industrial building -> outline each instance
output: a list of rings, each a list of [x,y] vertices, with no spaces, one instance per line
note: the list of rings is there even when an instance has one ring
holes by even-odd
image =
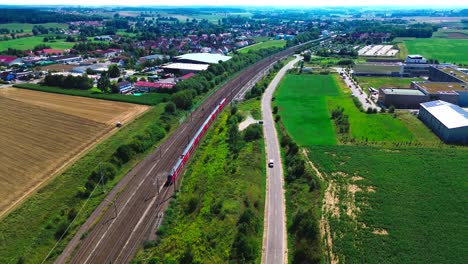
[[[429,100],[441,100],[464,107],[468,106],[468,89],[466,88],[466,84],[462,83],[446,82],[411,82],[411,88],[419,90],[425,94],[429,96]]]
[[[375,62],[371,63],[365,63],[355,64],[353,67],[353,75],[358,76],[388,76],[399,77],[403,74],[401,72],[403,64],[400,62],[393,63],[391,62]]]
[[[209,66],[208,64],[203,64],[183,63],[171,63],[166,65],[161,66],[162,70],[163,68],[165,72],[180,74],[184,75],[190,73],[197,73],[204,70],[207,70]]]
[[[446,143],[461,144],[468,144],[468,112],[467,112],[458,106],[441,100],[438,100],[429,102],[422,103],[420,108],[418,117],[423,122]]]
[[[355,64],[353,67],[353,75],[360,76],[381,76],[400,77],[404,77],[425,76],[429,75],[430,68],[432,65],[427,63],[427,60],[423,57],[419,55],[409,55],[404,62],[398,61],[376,61],[364,63]]]
[[[397,108],[410,109],[415,109],[419,108],[420,104],[429,100],[429,96],[425,94],[419,90],[415,89],[403,89],[385,88],[383,87],[379,89],[379,95],[378,100],[386,106],[393,106]]]
[[[200,64],[218,64],[220,60],[221,61],[223,62],[231,59],[231,57],[218,54],[204,53],[188,53],[190,54],[186,54],[175,57],[174,62],[177,63],[181,63]]]
[[[142,92],[155,92],[168,89],[172,89],[175,85],[175,83],[169,83],[151,82],[139,81],[134,84],[135,91],[136,90]]]

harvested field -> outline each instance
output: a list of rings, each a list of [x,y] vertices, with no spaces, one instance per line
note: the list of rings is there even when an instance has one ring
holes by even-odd
[[[137,105],[46,93],[12,88],[0,89],[0,148],[0,198],[0,216],[7,212],[57,172],[70,164],[73,160],[111,132],[116,131],[113,126],[117,120],[125,123],[130,121],[145,111],[149,107]]]
[[[43,71],[53,71],[64,72],[68,72],[72,70],[73,68],[77,67],[77,65],[67,64],[53,64],[51,65],[50,65],[38,67],[38,70]]]

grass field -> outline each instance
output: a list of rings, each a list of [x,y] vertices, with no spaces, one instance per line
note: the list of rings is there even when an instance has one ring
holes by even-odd
[[[0,215],[8,210],[31,191],[53,175],[77,155],[104,135],[112,131],[117,121],[129,122],[138,115],[145,111],[148,107],[136,105],[60,95],[12,88],[0,89],[0,117],[2,125],[0,129],[0,148],[3,153],[0,157],[0,194],[3,198],[0,202]]]
[[[468,232],[466,221],[466,204],[468,190],[467,179],[468,165],[465,161],[468,154],[468,149],[456,148],[383,148],[363,146],[315,146],[310,148],[309,156],[328,181],[328,186],[324,196],[324,205],[322,213],[331,228],[325,233],[332,240],[324,242],[333,251],[326,259],[337,259],[341,263],[464,263],[468,257],[466,236]]]
[[[283,47],[286,45],[286,41],[284,40],[267,40],[267,41],[254,44],[238,50],[241,53],[246,53],[250,51],[251,50],[256,50],[268,48],[277,47]]]
[[[288,74],[282,80],[276,92],[275,104],[279,109],[279,113],[285,126],[289,133],[298,144],[304,146],[316,144],[336,144],[334,128],[332,123],[329,117],[326,100],[326,96],[336,96],[340,94],[335,78],[331,75],[296,75]]]
[[[428,141],[426,136],[419,141],[408,128],[398,119],[389,114],[367,114],[359,111],[354,104],[349,94],[349,90],[338,76],[333,75],[287,75],[282,81],[278,89],[276,97],[276,104],[279,108],[279,112],[285,127],[296,142],[303,147],[318,144],[336,144],[337,140],[334,126],[330,118],[331,111],[339,107],[344,108],[344,113],[349,116],[350,128],[349,135],[345,137],[339,136],[340,141],[367,142],[380,143],[417,142]]]
[[[45,44],[49,46],[54,49],[61,49],[59,50],[69,49],[73,47],[75,43],[71,42],[66,42],[63,40],[55,40],[47,42],[43,42],[44,36],[30,36],[32,37],[27,37],[8,40],[4,41],[0,41],[0,51],[7,50],[8,48],[12,48],[20,50],[31,50],[36,46],[40,44]]]
[[[166,212],[164,222],[158,233],[160,237],[153,246],[148,246],[137,254],[136,262],[155,263],[243,263],[238,257],[241,253],[248,257],[245,263],[259,263],[261,255],[263,212],[265,196],[265,168],[264,147],[262,138],[249,142],[242,140],[238,142],[240,146],[238,155],[231,155],[228,140],[228,113],[223,113],[214,124],[200,146],[187,169],[181,184],[181,190],[175,201]],[[255,248],[255,254],[251,255],[252,247],[245,251],[235,245],[241,241],[246,241]],[[239,107],[240,112],[246,112],[252,109],[251,105],[245,110],[242,103]],[[240,228],[252,233],[244,237],[240,233]],[[249,218],[249,224],[243,227],[238,225]]]
[[[46,28],[56,28],[67,29],[68,25],[67,24],[55,23],[46,23],[38,24],[20,23],[9,23],[5,24],[0,24],[0,28],[4,28],[17,31],[18,30],[23,30],[25,33],[32,32],[33,27],[37,25],[38,26],[43,26]]]
[[[410,54],[419,54],[424,56],[428,59],[437,59],[440,63],[444,62],[455,63],[468,64],[468,40],[464,39],[455,39],[433,38],[426,38],[422,39],[408,39],[403,41],[408,50]]]
[[[156,105],[160,103],[171,96],[169,94],[155,93],[146,93],[140,96],[136,96],[119,94],[104,94],[92,89],[88,90],[64,89],[56,87],[43,86],[38,84],[30,84],[22,84],[14,85],[14,87],[45,92],[52,93],[62,94],[76,96],[85,97],[115,101],[131,103],[137,104],[152,105]]]

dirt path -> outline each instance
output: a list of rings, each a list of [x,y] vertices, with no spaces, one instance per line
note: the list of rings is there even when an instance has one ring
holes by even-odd
[[[242,121],[239,125],[239,131],[242,131],[248,127],[249,125],[254,124],[258,122],[258,120],[256,120],[249,114],[246,119],[247,120]]]
[[[303,153],[305,157],[307,162],[317,175],[323,183],[327,183],[327,187],[324,194],[323,203],[322,201],[321,217],[319,222],[321,239],[324,243],[325,250],[327,255],[327,259],[329,263],[335,264],[339,264],[339,259],[337,255],[333,252],[333,240],[334,236],[330,228],[330,224],[327,218],[331,216],[335,217],[339,217],[340,212],[339,209],[339,202],[337,184],[332,180],[326,179],[324,175],[317,168],[309,158],[307,150],[303,149]]]

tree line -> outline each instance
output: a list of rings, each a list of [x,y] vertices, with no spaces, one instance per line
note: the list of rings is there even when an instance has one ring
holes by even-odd
[[[0,9],[0,23],[30,23],[34,24],[43,23],[62,23],[76,21],[103,20],[103,17],[95,15],[90,16],[90,15],[73,14],[48,11],[37,10],[31,9],[8,9]]]

